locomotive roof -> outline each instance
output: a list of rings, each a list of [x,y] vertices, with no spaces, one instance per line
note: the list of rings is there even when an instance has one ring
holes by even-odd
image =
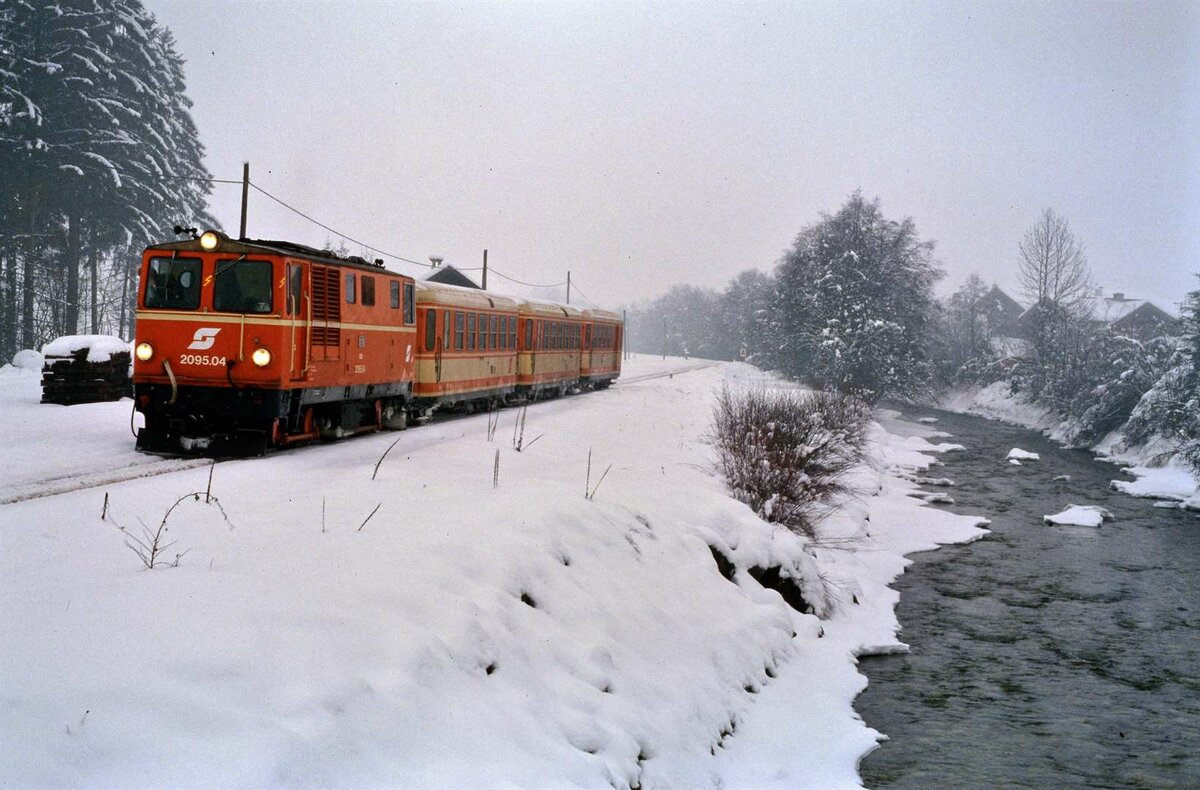
[[[223,239],[215,252],[226,254],[271,254],[298,257],[338,266],[347,266],[397,277],[407,276],[387,269],[380,263],[373,263],[356,256],[341,257],[329,250],[320,250],[293,242],[277,240],[243,239]],[[199,238],[164,243],[150,246],[148,250],[207,252],[200,245]]]

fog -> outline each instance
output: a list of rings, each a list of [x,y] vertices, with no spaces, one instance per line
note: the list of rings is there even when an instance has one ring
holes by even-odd
[[[534,284],[559,284],[572,272],[573,299],[609,307],[655,296],[678,282],[720,288],[743,268],[770,269],[798,232],[860,188],[892,218],[912,217],[923,237],[937,240],[947,293],[973,271],[1017,294],[1018,239],[1047,206],[1064,215],[1085,247],[1098,285],[1174,309],[1200,268],[1196,218],[1200,210],[1200,5],[1193,3],[565,3],[197,2],[193,0],[146,0],[187,58],[188,90],[214,177],[236,180],[248,159],[254,184],[336,231],[386,254],[421,262],[435,254],[462,268],[478,267],[486,247],[493,271]],[[339,237],[252,191],[248,235],[326,245]],[[240,188],[216,184],[211,207],[228,230],[237,231]],[[387,265],[412,274],[418,267],[387,256]]]

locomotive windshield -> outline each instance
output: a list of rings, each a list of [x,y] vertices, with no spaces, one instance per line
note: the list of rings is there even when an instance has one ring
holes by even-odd
[[[218,261],[213,296],[213,310],[225,312],[256,313],[270,313],[272,309],[272,264],[268,261],[240,260]]]
[[[200,259],[189,259],[153,258],[149,266],[144,299],[144,307],[154,309],[184,309],[193,310],[198,308],[200,300],[201,264]]]

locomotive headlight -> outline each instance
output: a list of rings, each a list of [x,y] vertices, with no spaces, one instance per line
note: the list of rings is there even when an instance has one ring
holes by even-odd
[[[214,251],[219,245],[221,240],[221,236],[217,231],[209,230],[203,233],[199,238],[200,246],[207,251]]]
[[[272,357],[268,349],[259,347],[252,354],[252,360],[255,365],[261,367],[267,366],[270,362]]]
[[[150,343],[142,342],[136,346],[135,353],[136,356],[139,361],[146,362],[150,360],[154,354],[154,350]]]

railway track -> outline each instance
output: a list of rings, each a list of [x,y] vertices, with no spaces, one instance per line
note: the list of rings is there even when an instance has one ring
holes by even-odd
[[[712,361],[699,362],[683,367],[671,370],[630,377],[622,377],[617,380],[614,385],[618,387],[650,380],[669,377],[679,374],[710,368],[715,366],[719,363]]]
[[[200,458],[177,459],[161,458],[123,467],[93,470],[40,481],[10,488],[0,489],[0,505],[4,505],[66,493],[187,470],[211,464],[214,459]]]
[[[220,462],[228,459],[194,458],[157,458],[119,467],[92,470],[0,489],[0,506],[135,480],[180,472]],[[621,377],[614,386],[621,387],[713,367],[718,363],[705,361],[669,370],[629,377]],[[431,437],[431,441],[437,441],[439,437]]]

